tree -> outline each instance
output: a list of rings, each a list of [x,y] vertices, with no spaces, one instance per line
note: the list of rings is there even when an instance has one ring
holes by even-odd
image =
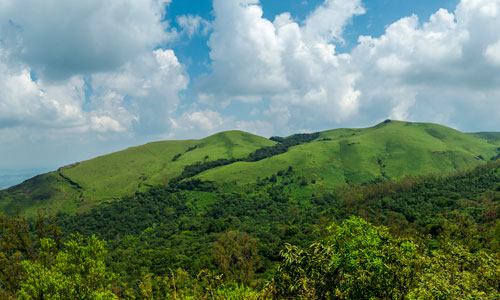
[[[279,265],[277,275],[274,281],[267,289],[273,291],[273,297],[280,299],[401,299],[415,287],[418,281],[419,261],[418,246],[410,240],[399,239],[391,236],[386,227],[375,227],[358,217],[352,217],[340,225],[332,225],[329,229],[331,233],[324,241],[314,243],[305,249],[287,244],[281,254],[284,261]]]
[[[106,243],[93,236],[85,241],[81,235],[76,235],[64,245],[64,251],[57,251],[56,244],[53,239],[45,238],[41,239],[41,248],[38,260],[24,260],[21,264],[24,274],[24,279],[17,294],[17,299],[118,299],[111,291],[110,284],[114,274],[107,272],[104,260],[106,255]]]
[[[417,288],[409,294],[408,299],[420,299],[424,300],[429,299],[500,299],[500,261],[493,256],[482,251],[471,253],[466,247],[447,241],[439,250],[432,251],[431,255],[423,257],[425,267],[421,275]]]
[[[217,241],[214,245],[215,251],[215,259],[220,270],[228,280],[235,281],[240,284],[249,285],[252,283],[255,271],[258,265],[257,241],[245,233],[241,233],[237,231],[226,231]]]
[[[62,233],[54,223],[50,224],[46,224],[46,220],[43,215],[39,213],[37,222],[35,224],[35,232],[33,232],[31,226],[25,218],[17,217],[8,217],[0,213],[0,299],[13,297],[20,287],[25,275],[21,263],[26,260],[33,261],[39,259],[39,247],[41,238],[50,237],[54,242],[54,248],[59,249],[61,245],[61,239]]]

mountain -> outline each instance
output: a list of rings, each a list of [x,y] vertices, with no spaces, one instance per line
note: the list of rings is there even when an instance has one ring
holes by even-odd
[[[332,191],[336,185],[350,182],[359,183],[400,179],[406,176],[436,173],[441,174],[471,168],[499,157],[500,133],[463,133],[441,125],[426,123],[415,123],[387,120],[373,127],[360,129],[335,129],[312,134],[299,134],[284,138],[275,137],[268,139],[240,131],[223,132],[198,140],[168,141],[150,143],[63,167],[55,171],[40,175],[0,192],[0,210],[9,214],[21,213],[30,216],[35,215],[38,208],[50,208],[51,212],[62,212],[73,213],[86,211],[98,204],[117,200],[124,196],[147,190],[153,186],[198,180],[215,182],[219,187],[228,190],[259,184],[264,180],[274,180],[273,176],[292,169],[296,180],[288,187],[292,196],[312,194],[318,192]]]

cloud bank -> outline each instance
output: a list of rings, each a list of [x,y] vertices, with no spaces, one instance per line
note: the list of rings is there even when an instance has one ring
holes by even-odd
[[[361,1],[327,0],[302,21],[295,20],[287,13],[277,15],[272,22],[264,18],[262,9],[258,1],[240,0],[214,0],[215,21],[209,41],[212,72],[201,77],[194,84],[201,103],[228,105],[231,101],[264,102],[268,107],[258,117],[274,125],[275,131],[290,132],[295,130],[344,125],[369,125],[387,118],[437,122],[470,130],[499,127],[500,99],[500,5],[500,0],[461,0],[453,13],[443,9],[438,10],[427,20],[421,20],[415,15],[404,17],[387,27],[385,33],[380,37],[361,36],[356,47],[350,53],[338,53],[335,46],[343,42],[342,34],[345,28],[356,16],[365,12]]]

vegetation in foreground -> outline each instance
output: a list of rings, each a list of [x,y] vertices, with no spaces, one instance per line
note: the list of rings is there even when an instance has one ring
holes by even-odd
[[[358,217],[352,217],[339,224],[332,224],[324,238],[306,247],[287,245],[280,253],[282,259],[274,275],[269,281],[260,283],[252,279],[254,264],[256,257],[255,246],[248,236],[229,231],[215,244],[217,267],[215,271],[203,270],[193,277],[181,268],[162,276],[144,272],[134,288],[129,286],[105,266],[106,243],[93,236],[85,240],[81,235],[74,235],[62,244],[57,226],[44,227],[43,221],[39,221],[35,235],[30,234],[25,220],[2,217],[0,225],[2,235],[0,253],[0,298],[5,299],[345,299],[500,299],[500,253],[483,250],[473,252],[458,241],[451,239],[449,230],[443,231],[439,237],[441,246],[433,251],[424,246],[427,240],[413,237],[401,238],[392,236],[386,227],[377,227]]]

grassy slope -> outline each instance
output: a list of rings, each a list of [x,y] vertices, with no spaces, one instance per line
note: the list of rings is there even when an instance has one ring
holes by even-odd
[[[465,134],[447,127],[426,123],[413,123],[392,121],[388,123],[382,123],[374,127],[363,129],[339,129],[322,132],[319,138],[312,142],[293,147],[286,153],[279,155],[254,163],[239,162],[234,164],[206,171],[198,175],[199,178],[224,182],[249,183],[257,178],[270,176],[280,170],[285,170],[291,165],[298,174],[310,179],[315,179],[318,186],[332,187],[336,184],[352,181],[357,182],[364,182],[379,178],[399,179],[408,175],[416,175],[432,173],[445,173],[457,170],[463,170],[477,165],[497,155],[496,146],[477,135]]]
[[[408,175],[416,175],[432,173],[444,173],[470,168],[497,156],[500,142],[500,133],[483,133],[467,134],[436,124],[392,121],[369,128],[361,129],[337,129],[322,132],[316,140],[290,148],[288,152],[256,162],[239,162],[206,171],[194,177],[228,184],[230,188],[239,189],[244,184],[255,183],[259,177],[264,178],[293,166],[295,181],[287,187],[293,196],[309,195],[316,190],[334,189],[335,185],[352,181],[360,183],[376,179],[398,179]],[[256,149],[274,144],[271,140],[239,131],[221,132],[201,140],[168,141],[151,143],[128,149],[62,168],[57,171],[38,176],[10,189],[0,192],[0,210],[9,213],[24,212],[28,215],[35,215],[37,207],[72,213],[86,210],[93,205],[106,201],[111,201],[139,190],[144,190],[153,185],[165,183],[180,174],[186,165],[223,158],[236,158],[245,157]],[[309,183],[314,179],[316,184],[308,184],[306,188],[298,185],[303,175]],[[176,161],[171,161],[176,154],[182,154]]]
[[[259,148],[276,144],[274,142],[262,137],[239,131],[227,131],[199,140],[167,141],[150,143],[61,168],[57,171],[45,174],[38,178],[31,179],[19,185],[5,191],[0,192],[0,211],[5,211],[11,214],[21,211],[25,211],[27,215],[35,215],[37,207],[50,209],[57,211],[62,210],[68,212],[84,211],[97,203],[116,199],[139,190],[144,190],[149,186],[163,183],[180,174],[185,166],[200,161],[209,161],[221,158],[244,157]],[[176,154],[183,154],[175,161],[171,161]],[[70,184],[65,177],[78,185]]]
[[[479,132],[477,133],[470,133],[470,135],[483,139],[487,140],[489,143],[495,145],[500,146],[500,132]]]

